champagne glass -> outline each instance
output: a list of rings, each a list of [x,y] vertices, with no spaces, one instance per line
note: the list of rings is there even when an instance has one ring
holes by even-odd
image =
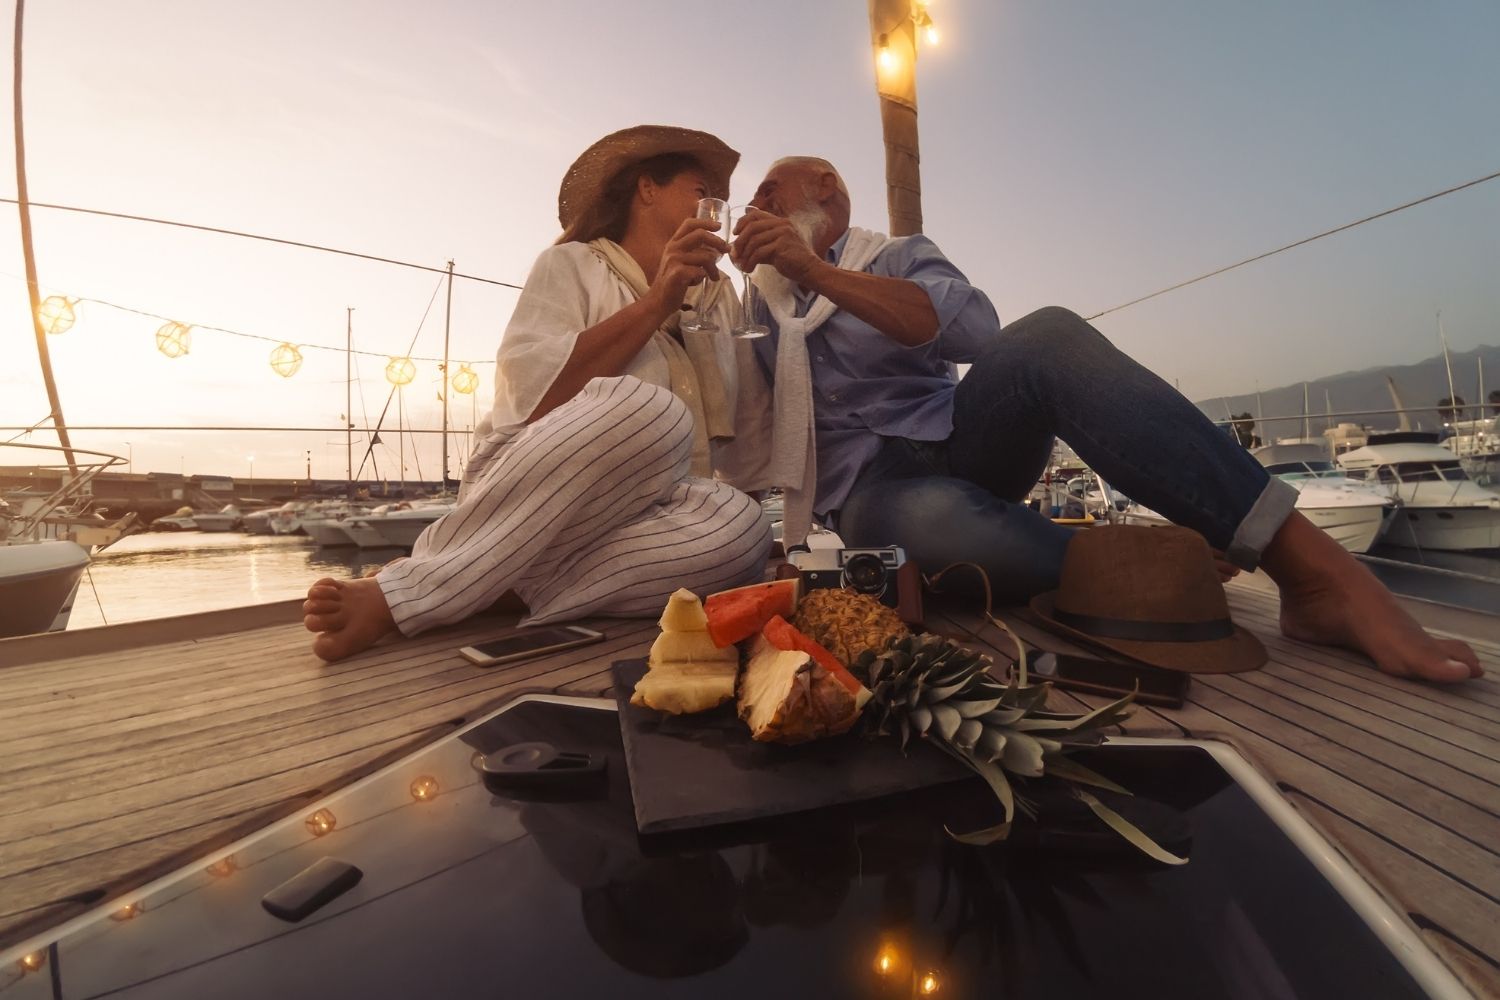
[[[729,221],[730,217],[729,205],[722,199],[709,197],[700,199],[697,204],[696,218],[714,222],[717,227],[713,232],[727,242],[730,231]],[[691,310],[689,316],[680,325],[681,329],[688,332],[712,331],[718,329],[716,324],[704,317],[696,310]]]
[[[743,289],[741,318],[739,323],[731,332],[732,337],[738,339],[756,339],[770,335],[769,326],[754,321],[754,313],[758,295],[751,281],[750,272],[742,271]],[[747,204],[741,211],[742,216],[758,210]]]

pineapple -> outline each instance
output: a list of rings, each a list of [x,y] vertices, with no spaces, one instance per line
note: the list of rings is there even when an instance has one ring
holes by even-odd
[[[927,739],[983,777],[1004,807],[1003,824],[956,838],[969,843],[987,843],[1006,837],[1018,803],[1006,773],[1030,779],[1050,775],[1081,784],[1091,784],[1129,795],[1127,790],[1064,756],[1071,750],[1103,741],[1103,729],[1129,716],[1133,694],[1084,714],[1050,713],[1044,707],[1051,685],[1024,685],[1014,676],[1007,685],[991,675],[991,657],[965,648],[944,637],[931,633],[900,638],[882,652],[865,651],[851,667],[864,678],[872,693],[862,722],[870,735],[900,733],[903,750],[913,734]],[[1183,863],[1076,784],[1073,792],[1105,822],[1147,854],[1168,864]]]
[[[868,595],[840,589],[816,589],[807,593],[798,606],[792,624],[800,631],[823,646],[841,662],[852,667],[863,652],[879,653],[890,641],[912,634],[894,610]]]

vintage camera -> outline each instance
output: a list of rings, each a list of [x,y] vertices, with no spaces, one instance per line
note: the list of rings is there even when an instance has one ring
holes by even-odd
[[[901,580],[911,574],[902,568],[909,565],[904,550],[896,545],[878,548],[800,549],[787,553],[788,562],[796,568],[801,578],[804,589],[841,588],[869,595],[894,608],[899,608],[901,601]]]

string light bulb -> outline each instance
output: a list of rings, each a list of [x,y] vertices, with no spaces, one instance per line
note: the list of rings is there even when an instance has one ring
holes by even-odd
[[[479,376],[466,364],[461,364],[459,371],[453,376],[452,386],[455,391],[461,394],[471,394],[475,392],[479,383]]]
[[[931,996],[937,994],[941,988],[941,980],[936,972],[930,970],[919,975],[917,983],[917,990],[920,996]]]
[[[439,784],[435,778],[424,774],[415,779],[410,786],[410,793],[415,801],[422,802],[429,801],[437,796],[439,789]]]
[[[130,902],[121,907],[110,914],[110,918],[115,921],[120,922],[128,921],[141,913],[143,908],[139,902]]]
[[[298,347],[286,341],[272,350],[270,357],[270,365],[277,374],[285,378],[290,378],[299,370],[303,362],[303,357]]]
[[[334,814],[326,809],[320,809],[305,819],[305,824],[309,831],[315,836],[321,837],[333,831],[338,823]]]
[[[396,386],[403,386],[412,382],[416,373],[416,365],[410,357],[392,357],[385,369],[385,376],[388,382]]]
[[[882,945],[877,953],[874,964],[875,971],[882,977],[890,976],[898,969],[900,962],[900,954],[893,944],[887,943]]]
[[[188,355],[191,344],[191,326],[169,320],[158,329],[155,336],[158,350],[167,357],[173,359]]]
[[[915,20],[916,27],[923,32],[924,39],[930,45],[936,46],[940,40],[940,34],[924,4],[919,6],[919,10]]]
[[[76,320],[76,313],[74,307],[77,303],[78,299],[69,299],[60,295],[51,295],[39,302],[37,314],[45,334],[53,335],[65,333],[73,326]]]
[[[25,954],[16,963],[23,973],[35,972],[44,966],[46,962],[46,951],[38,951]]]
[[[877,58],[880,68],[888,73],[896,68],[896,57],[890,46],[889,36],[883,32],[878,39],[878,53]]]

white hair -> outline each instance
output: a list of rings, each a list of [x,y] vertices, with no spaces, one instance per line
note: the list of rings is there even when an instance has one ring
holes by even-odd
[[[848,189],[842,177],[838,171],[830,162],[823,158],[808,156],[788,156],[777,160],[771,166],[768,171],[787,165],[793,165],[819,171],[825,171],[831,173],[835,178],[837,189],[847,203],[851,201]]]

